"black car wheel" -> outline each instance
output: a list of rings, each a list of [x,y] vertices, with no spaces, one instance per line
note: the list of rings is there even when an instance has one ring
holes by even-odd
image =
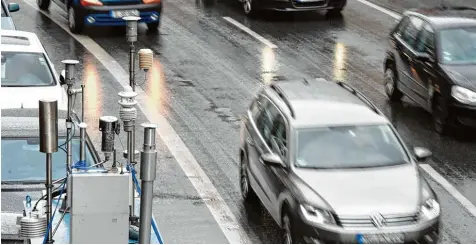
[[[43,10],[48,10],[49,6],[50,6],[51,0],[37,0],[37,4],[40,9]]]
[[[391,68],[387,68],[385,73],[384,82],[385,91],[388,97],[391,101],[397,101],[401,99],[403,95],[401,91],[398,88],[398,84],[396,76],[394,70]]]
[[[69,28],[71,32],[77,34],[81,32],[83,30],[84,26],[84,19],[79,16],[73,6],[69,6],[68,9],[68,22]]]
[[[449,127],[448,124],[447,110],[445,108],[445,103],[442,97],[438,95],[434,95],[437,96],[433,101],[433,109],[432,113],[434,126],[436,132],[441,135],[445,135],[447,132]]]
[[[240,184],[242,196],[245,202],[253,205],[257,205],[259,202],[258,203],[258,198],[251,186],[249,180],[247,168],[248,164],[246,156],[243,156],[240,167]]]

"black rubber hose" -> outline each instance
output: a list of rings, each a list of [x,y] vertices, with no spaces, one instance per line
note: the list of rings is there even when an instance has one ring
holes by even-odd
[[[55,190],[52,193],[52,198],[59,196],[61,193],[61,189],[63,188],[59,188]],[[47,197],[47,195],[45,195],[41,197],[35,204],[33,208],[33,211],[36,211],[36,208],[39,202]],[[64,194],[68,191],[66,190],[68,189],[64,188],[63,193]]]

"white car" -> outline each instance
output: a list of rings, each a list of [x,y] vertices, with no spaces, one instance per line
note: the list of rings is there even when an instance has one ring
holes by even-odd
[[[0,50],[1,54],[1,81],[0,104],[1,108],[38,108],[39,100],[45,98],[58,100],[58,109],[67,110],[67,95],[61,84],[60,79],[53,65],[40,41],[35,33],[11,30],[2,30]]]

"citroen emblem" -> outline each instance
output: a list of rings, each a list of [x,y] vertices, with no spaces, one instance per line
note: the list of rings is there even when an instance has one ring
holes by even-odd
[[[372,222],[375,227],[380,228],[384,226],[386,222],[384,217],[379,213],[376,213],[371,215],[371,220]]]

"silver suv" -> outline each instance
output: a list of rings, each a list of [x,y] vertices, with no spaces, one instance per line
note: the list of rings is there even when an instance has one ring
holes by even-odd
[[[437,243],[439,235],[440,207],[437,196],[420,173],[417,163],[425,160],[432,155],[427,149],[416,147],[413,153],[409,151],[390,122],[366,97],[345,83],[317,79],[313,81],[301,80],[275,83],[264,87],[255,97],[242,121],[240,136],[240,155],[241,165],[240,178],[242,195],[246,203],[259,206],[261,202],[284,232],[282,243]]]

